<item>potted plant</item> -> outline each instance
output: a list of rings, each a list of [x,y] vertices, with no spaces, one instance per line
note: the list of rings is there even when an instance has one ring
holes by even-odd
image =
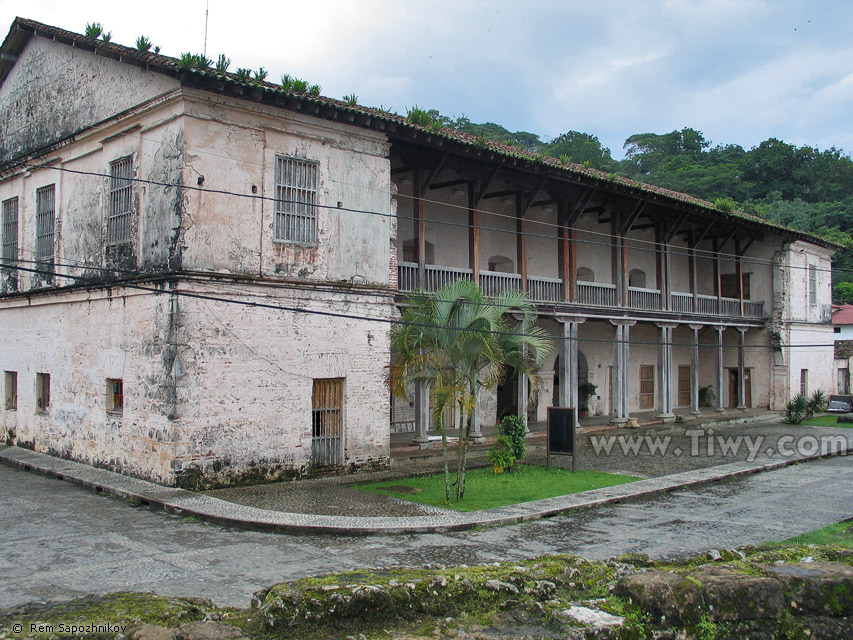
[[[589,406],[584,402],[580,402],[578,409],[578,414],[580,418],[585,418],[589,416]]]
[[[585,394],[587,397],[596,395],[597,389],[597,385],[590,382],[586,382],[579,385],[578,389],[581,394]]]

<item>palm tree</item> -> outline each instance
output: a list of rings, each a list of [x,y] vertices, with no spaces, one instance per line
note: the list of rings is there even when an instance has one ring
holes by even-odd
[[[434,402],[433,421],[442,438],[445,478],[446,500],[450,500],[451,483],[448,463],[446,430],[443,417],[446,407],[459,408],[463,426],[460,431],[457,475],[455,483],[457,502],[464,498],[466,464],[472,417],[478,390],[495,388],[509,370],[514,369],[531,380],[531,390],[539,388],[535,372],[553,348],[552,340],[543,329],[535,326],[536,314],[535,306],[522,291],[506,291],[488,300],[476,284],[467,280],[455,280],[432,294],[416,292],[409,297],[400,321],[391,331],[392,359],[389,378],[394,395],[405,398],[407,387],[412,383],[432,386]]]

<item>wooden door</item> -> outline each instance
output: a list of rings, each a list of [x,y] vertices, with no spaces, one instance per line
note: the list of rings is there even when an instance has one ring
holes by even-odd
[[[691,366],[678,366],[678,406],[689,406],[691,403]]]
[[[654,370],[656,368],[652,365],[640,365],[640,388],[639,401],[640,409],[653,409],[655,405],[654,400]]]

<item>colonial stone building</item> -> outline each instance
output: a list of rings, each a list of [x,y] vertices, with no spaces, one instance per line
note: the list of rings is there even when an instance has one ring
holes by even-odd
[[[506,288],[522,288],[538,303],[541,323],[559,339],[560,349],[541,374],[543,386],[534,401],[511,375],[497,391],[482,395],[476,428],[514,410],[541,420],[548,405],[584,406],[621,424],[632,412],[651,411],[668,421],[678,412],[727,411],[754,405],[780,408],[794,391],[832,387],[832,346],[832,335],[829,312],[831,246],[819,239],[740,214],[720,212],[704,201],[450,131],[414,125],[399,116],[209,70],[182,69],[175,59],[107,43],[24,19],[16,19],[0,51],[0,201],[2,205],[3,288],[0,297],[0,366],[4,372],[2,427],[7,442],[169,484],[198,485],[301,474],[312,468],[387,465],[391,430],[412,429],[421,441],[428,427],[429,389],[418,389],[410,402],[390,399],[384,379],[390,358],[389,330],[405,291],[435,288],[454,278],[474,279],[490,294]],[[711,389],[711,407],[699,406]]]

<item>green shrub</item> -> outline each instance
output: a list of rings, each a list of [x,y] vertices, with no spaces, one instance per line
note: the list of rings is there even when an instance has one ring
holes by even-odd
[[[526,454],[526,426],[524,420],[518,416],[508,415],[503,417],[498,429],[500,436],[505,437],[512,452],[516,460],[523,460]]]
[[[506,470],[513,470],[515,463],[515,455],[511,447],[509,440],[504,436],[498,436],[495,447],[491,449],[487,452],[487,459],[494,465],[496,473],[501,473]]]

